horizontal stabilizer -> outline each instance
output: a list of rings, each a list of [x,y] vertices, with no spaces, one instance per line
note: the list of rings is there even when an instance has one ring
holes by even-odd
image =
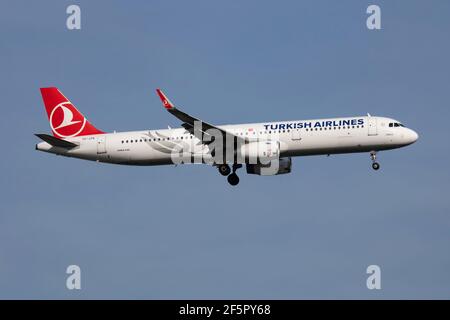
[[[67,141],[47,134],[34,134],[38,137],[44,141],[55,147],[59,147],[63,148],[70,149],[74,148],[78,146],[78,144]]]

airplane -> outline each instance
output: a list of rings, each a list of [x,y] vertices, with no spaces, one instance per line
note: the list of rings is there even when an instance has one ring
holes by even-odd
[[[221,175],[226,176],[230,185],[235,186],[240,182],[236,171],[244,165],[248,174],[265,175],[289,174],[292,169],[292,157],[316,155],[326,155],[368,152],[372,161],[372,168],[377,171],[381,166],[376,160],[377,152],[399,148],[412,144],[418,139],[418,134],[398,121],[391,118],[367,115],[363,116],[324,119],[266,122],[216,126],[200,120],[182,111],[174,105],[160,89],[156,91],[165,109],[182,122],[181,128],[106,133],[98,129],[55,87],[40,88],[52,132],[52,134],[35,134],[43,141],[35,145],[36,150],[63,156],[113,164],[147,166],[189,163],[205,163],[216,167]]]

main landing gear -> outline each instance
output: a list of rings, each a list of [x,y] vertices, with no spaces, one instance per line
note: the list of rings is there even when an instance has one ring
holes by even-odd
[[[236,172],[237,169],[242,167],[242,165],[240,164],[233,164],[232,168],[232,172],[231,174],[231,169],[229,165],[227,164],[222,164],[218,166],[219,173],[224,176],[228,176],[227,179],[230,185],[234,186],[238,184],[239,182],[239,178]]]
[[[228,176],[231,172],[230,166],[227,164],[222,164],[218,166],[219,173],[224,176]]]
[[[380,169],[380,165],[377,161],[376,163],[376,151],[372,151],[371,150],[370,155],[372,162],[372,167],[374,170],[378,170]]]
[[[230,185],[235,186],[239,183],[239,178],[236,173],[234,173],[230,174],[227,178],[227,179]]]

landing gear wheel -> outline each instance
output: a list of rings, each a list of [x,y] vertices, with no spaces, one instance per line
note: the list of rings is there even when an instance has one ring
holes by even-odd
[[[219,165],[218,169],[221,175],[226,176],[227,176],[231,173],[231,169],[229,165],[225,164],[221,164],[223,165]]]
[[[380,166],[381,165],[377,162],[376,161],[376,156],[377,152],[375,151],[371,151],[370,154],[371,159],[373,163],[372,164],[372,168],[375,170],[379,170]]]
[[[230,185],[234,186],[238,184],[239,182],[239,178],[236,173],[234,173],[230,174],[227,178],[227,179]]]

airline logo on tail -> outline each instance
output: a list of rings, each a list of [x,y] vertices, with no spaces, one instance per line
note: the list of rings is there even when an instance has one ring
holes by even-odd
[[[59,138],[65,138],[86,135],[102,134],[103,132],[95,128],[57,88],[41,88],[42,99],[43,98],[53,135]]]
[[[86,123],[86,118],[80,116],[79,112],[78,115],[72,111],[73,106],[69,102],[65,102],[56,106],[52,111],[49,118],[51,129],[61,137],[69,137],[76,136],[80,134],[84,128]]]

